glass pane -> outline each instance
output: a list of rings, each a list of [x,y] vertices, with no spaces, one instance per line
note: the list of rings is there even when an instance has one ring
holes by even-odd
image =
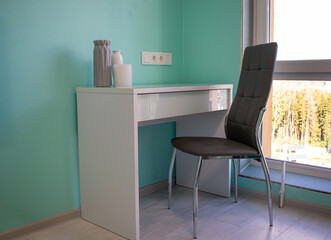
[[[272,145],[271,150],[272,154],[272,158],[313,165],[321,166],[331,168],[331,82],[325,81],[285,81],[274,81],[273,86],[272,128]]]
[[[330,12],[331,8],[331,0],[273,0],[273,21],[271,27],[273,30],[273,41],[277,42],[279,46],[277,60],[306,60],[331,59],[331,32],[330,30],[331,16]]]

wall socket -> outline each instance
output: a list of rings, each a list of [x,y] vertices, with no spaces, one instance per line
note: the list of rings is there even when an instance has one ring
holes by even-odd
[[[143,52],[141,53],[142,59],[142,64],[145,65],[172,65],[172,53],[153,52]]]

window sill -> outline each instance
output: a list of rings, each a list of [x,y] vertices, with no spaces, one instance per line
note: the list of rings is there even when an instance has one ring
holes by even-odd
[[[285,185],[295,187],[328,194],[331,194],[331,179],[321,178],[322,177],[311,176],[290,172],[286,172],[285,177]],[[254,179],[259,180],[265,180],[264,175],[261,167],[251,164],[241,171],[240,176]],[[280,183],[281,181],[282,170],[270,169],[269,168],[271,181],[275,183]]]

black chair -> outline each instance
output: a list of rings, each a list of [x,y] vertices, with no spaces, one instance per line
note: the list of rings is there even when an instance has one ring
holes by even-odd
[[[277,50],[277,43],[268,43],[245,48],[245,50],[239,82],[236,94],[226,119],[225,124],[225,128],[226,138],[204,137],[179,137],[172,139],[171,143],[174,147],[169,173],[168,186],[168,206],[169,210],[171,206],[172,177],[173,168],[176,154],[176,149],[193,155],[198,156],[193,186],[193,232],[194,238],[197,238],[198,191],[198,183],[202,160],[213,159],[232,159],[234,171],[235,197],[235,203],[238,199],[237,189],[238,177],[237,160],[250,158],[261,162],[266,181],[270,227],[273,225],[271,185],[269,171],[265,158],[262,151],[260,137],[260,129],[264,112],[272,84],[272,79]]]

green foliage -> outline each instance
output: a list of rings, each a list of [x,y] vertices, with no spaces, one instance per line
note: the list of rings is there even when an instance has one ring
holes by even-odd
[[[272,128],[273,126],[272,133],[273,142],[280,144],[301,145],[320,147],[324,147],[331,151],[331,119],[330,115],[331,111],[331,93],[327,91],[325,80],[321,82],[303,81],[274,81]]]

